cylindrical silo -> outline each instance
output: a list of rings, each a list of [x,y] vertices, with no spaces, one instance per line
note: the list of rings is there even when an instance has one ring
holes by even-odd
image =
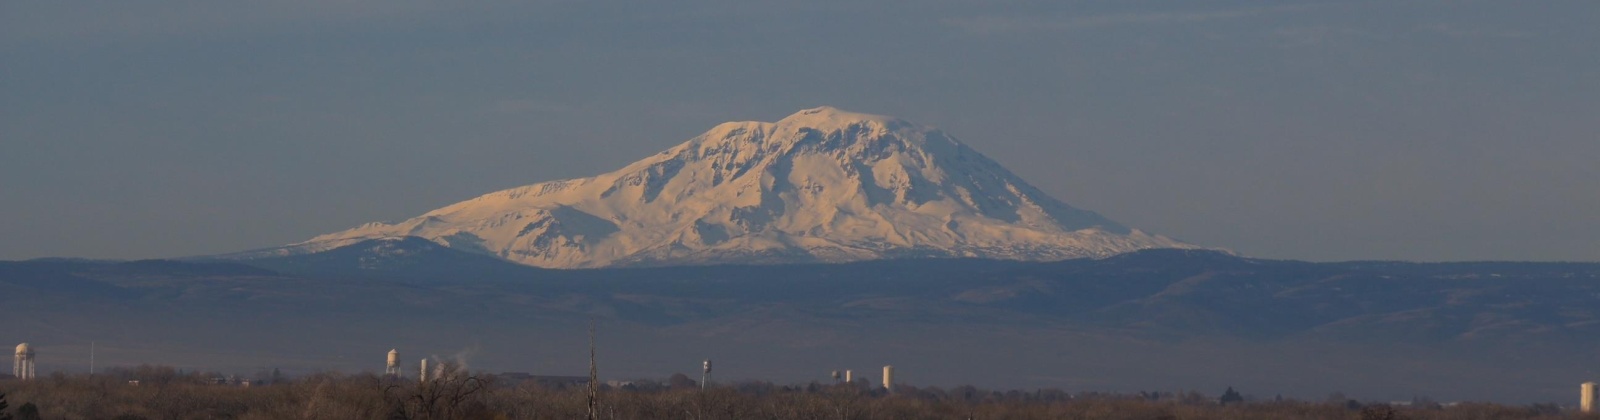
[[[845,370],[844,373],[844,382],[849,383],[853,382],[853,371],[851,370]]]
[[[1595,382],[1586,382],[1581,385],[1580,410],[1584,413],[1594,413],[1597,396],[1597,386]]]
[[[884,388],[891,391],[893,390],[893,365],[887,365],[883,367],[883,375],[882,380]]]

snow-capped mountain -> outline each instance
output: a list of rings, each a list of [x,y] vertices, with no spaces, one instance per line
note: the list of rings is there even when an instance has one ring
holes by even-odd
[[[968,257],[1023,260],[1055,260],[1079,257],[1102,257],[1146,248],[1193,248],[1187,244],[1125,227],[1093,212],[1074,208],[1044,194],[993,161],[941,131],[890,117],[855,113],[826,107],[804,110],[776,122],[726,122],[684,143],[610,173],[588,178],[546,182],[491,193],[396,223],[372,223],[279,249],[275,255],[317,252],[375,238],[421,237],[455,249],[491,255],[527,265],[552,268],[732,263],[833,262],[902,257]]]

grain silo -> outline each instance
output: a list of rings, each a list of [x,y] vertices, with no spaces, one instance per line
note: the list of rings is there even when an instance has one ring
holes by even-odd
[[[883,373],[882,382],[884,389],[892,391],[893,389],[893,365],[887,365],[883,367]]]
[[[1597,386],[1595,382],[1586,382],[1581,385],[1580,404],[1580,410],[1584,413],[1594,413],[1597,396]]]

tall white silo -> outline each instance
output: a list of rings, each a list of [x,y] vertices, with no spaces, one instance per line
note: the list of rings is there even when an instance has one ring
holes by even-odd
[[[1597,386],[1595,382],[1586,382],[1581,385],[1580,406],[1581,413],[1594,413],[1597,396]]]
[[[893,365],[887,365],[883,367],[883,373],[882,382],[883,386],[886,390],[893,391]]]

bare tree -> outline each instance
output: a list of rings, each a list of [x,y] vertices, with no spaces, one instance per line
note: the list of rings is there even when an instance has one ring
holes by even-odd
[[[595,332],[595,321],[591,319],[589,331],[589,375],[587,399],[587,420],[598,420],[598,381],[596,357]]]

